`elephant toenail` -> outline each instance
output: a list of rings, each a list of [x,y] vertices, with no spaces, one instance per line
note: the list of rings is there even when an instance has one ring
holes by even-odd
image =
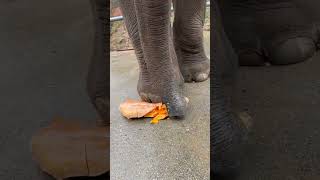
[[[200,73],[196,75],[196,81],[203,81],[207,79],[208,78],[208,74],[206,73]]]
[[[187,104],[189,103],[189,99],[190,98],[184,97]]]

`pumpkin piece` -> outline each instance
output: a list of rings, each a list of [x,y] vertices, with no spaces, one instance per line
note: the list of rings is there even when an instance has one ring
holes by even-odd
[[[104,127],[90,127],[74,122],[66,121],[61,119],[57,119],[52,122],[50,126],[42,129],[32,137],[31,143],[33,159],[39,164],[41,170],[51,175],[57,179],[64,179],[69,177],[88,176],[96,176],[106,173],[110,168],[109,161],[110,157],[109,156],[110,146],[108,129]]]
[[[119,109],[123,116],[129,119],[135,118],[139,118],[143,117],[147,114],[153,110],[157,107],[162,105],[162,103],[151,103],[140,101],[129,99],[122,103],[121,102]]]
[[[159,121],[164,119],[168,117],[168,112],[165,104],[161,105],[163,106],[157,108],[153,111],[155,111],[154,115],[156,112],[156,116],[154,116],[154,117],[151,121],[150,123],[152,124],[156,124],[160,122]]]
[[[157,124],[159,121],[168,117],[168,112],[165,104],[159,103],[151,103],[129,99],[127,100],[121,104],[119,108],[123,116],[124,116],[129,119],[136,118],[146,117],[153,118],[150,123],[153,124]]]
[[[154,109],[150,112],[143,116],[143,117],[147,117],[150,118],[155,117],[158,113],[158,108],[156,108]]]

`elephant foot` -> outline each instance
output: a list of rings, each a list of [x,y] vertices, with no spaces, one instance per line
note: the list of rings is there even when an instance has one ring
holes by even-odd
[[[241,158],[244,154],[248,141],[248,130],[241,120],[236,116],[230,116],[231,119],[223,118],[225,124],[220,124],[216,121],[214,125],[216,125],[216,129],[212,129],[214,133],[215,131],[217,135],[213,135],[215,140],[213,143],[214,144],[213,153],[213,160],[214,164],[212,168],[214,176],[223,176],[232,174],[236,172],[241,165]],[[223,128],[227,123],[229,127],[224,127],[224,133],[219,133],[219,129]],[[225,132],[229,131],[229,133]]]
[[[205,55],[201,53],[197,54],[193,54],[189,53],[191,54],[185,54],[180,57],[181,60],[179,60],[180,70],[185,82],[201,82],[206,80],[209,78],[210,68],[210,64],[208,59]]]
[[[180,75],[176,74],[175,76],[170,76],[170,78],[168,74],[163,74],[159,76],[158,74],[153,76],[146,73],[140,73],[137,90],[142,100],[148,102],[157,103],[162,102],[167,106],[170,117],[179,118],[183,118],[185,114],[187,106],[188,99],[182,95],[183,84],[183,80]]]
[[[280,65],[285,65],[298,63],[304,61],[308,59],[314,55],[316,51],[316,43],[312,38],[306,37],[298,37],[294,38],[291,38],[278,43],[275,43],[267,47],[268,55],[268,60],[271,64]]]
[[[306,60],[313,56],[316,50],[320,39],[319,23],[313,21],[316,19],[309,17],[304,13],[303,7],[296,5],[297,1],[274,1],[273,3],[267,2],[251,3],[251,1],[243,2],[240,7],[238,2],[234,0],[229,2],[223,1],[219,2],[222,12],[222,16],[225,30],[238,56],[239,62],[240,65],[251,66],[260,66],[265,64],[265,62],[276,65],[285,65],[298,63]],[[237,22],[233,20],[237,18]]]
[[[238,52],[239,65],[244,66],[263,66],[267,62],[274,65],[286,65],[293,64],[305,61],[311,57],[316,53],[317,49],[317,45],[315,40],[310,37],[306,37],[301,36],[297,37],[289,38],[281,41],[273,40],[264,44],[268,44],[264,49],[264,51],[260,50],[242,50],[239,54]]]

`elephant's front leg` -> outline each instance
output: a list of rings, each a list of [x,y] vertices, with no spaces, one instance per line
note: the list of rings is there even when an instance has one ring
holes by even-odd
[[[163,102],[167,105],[170,117],[179,117],[184,116],[187,104],[186,100],[182,95],[183,79],[179,69],[173,44],[170,22],[170,9],[171,5],[169,0],[163,1],[153,0],[134,0],[128,1],[122,0],[121,5],[125,18],[125,22],[135,49],[140,68],[140,74],[138,88],[138,92],[142,99],[146,101],[157,102]]]
[[[206,0],[174,0],[175,18],[173,27],[175,47],[178,59],[181,72],[186,82],[197,81],[195,82],[203,81],[207,79],[209,75],[209,63],[208,59],[205,54],[203,42],[203,27],[206,4]]]
[[[109,120],[109,86],[108,88],[109,73],[107,73],[108,67],[109,67],[107,63],[108,55],[109,47],[108,49],[109,42],[107,42],[107,28],[109,28],[107,16],[109,12],[107,8],[107,1],[103,0],[91,0],[92,9],[94,18],[95,36],[93,54],[91,62],[89,69],[87,81],[87,90],[92,103],[99,114],[102,120],[102,125],[108,125],[110,121]]]
[[[236,73],[238,60],[226,34],[222,25],[220,11],[217,3],[215,0],[211,3],[213,8],[212,15],[212,26],[215,27],[211,30],[213,39],[213,44],[212,53],[213,57],[211,65],[212,66],[211,79],[211,92],[210,100],[211,112],[210,135],[211,169],[215,175],[217,174],[226,175],[232,172],[239,164],[239,160],[241,156],[241,152],[243,147],[243,139],[245,130],[241,125],[240,121],[236,115],[235,111],[232,107],[232,93],[234,86],[234,81]]]

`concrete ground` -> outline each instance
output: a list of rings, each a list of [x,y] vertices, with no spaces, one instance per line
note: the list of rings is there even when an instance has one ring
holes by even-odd
[[[173,179],[197,179],[202,180],[209,179],[209,153],[210,149],[209,126],[210,102],[209,81],[198,83],[185,84],[185,95],[190,99],[188,112],[184,120],[165,120],[156,125],[149,124],[150,119],[128,120],[121,116],[118,108],[120,103],[127,98],[139,99],[136,88],[138,77],[138,67],[136,58],[132,50],[127,52],[115,52],[111,53],[111,134],[111,179],[124,180],[128,180]],[[206,32],[205,45],[209,56],[210,43],[209,42],[209,33]]]
[[[91,15],[91,8],[88,0],[77,0],[59,1],[43,0],[13,1],[5,0],[0,2],[0,79],[1,85],[0,92],[1,96],[0,107],[1,122],[0,129],[0,180],[48,180],[52,179],[40,173],[31,157],[29,141],[32,135],[40,128],[48,125],[52,118],[58,116],[66,118],[95,122],[96,114],[88,99],[85,89],[85,79],[91,54],[93,34]]]
[[[243,163],[240,169],[240,173],[231,179],[238,180],[315,180],[320,179],[320,115],[319,111],[320,103],[320,52],[306,62],[288,66],[256,67],[244,67],[240,68],[239,77],[239,87],[237,91],[238,106],[252,117],[252,130],[246,155],[243,158]]]

